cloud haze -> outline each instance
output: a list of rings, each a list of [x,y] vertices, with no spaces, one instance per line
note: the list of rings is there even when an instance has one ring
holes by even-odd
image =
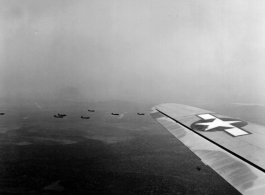
[[[31,98],[43,96],[47,98],[70,95],[78,97],[84,96],[96,100],[121,99],[126,100],[159,102],[208,101],[216,100],[232,102],[252,102],[265,103],[265,95],[263,83],[265,71],[265,57],[263,53],[265,49],[265,16],[264,12],[265,4],[261,1],[222,0],[218,1],[205,0],[197,1],[174,0],[160,1],[156,0],[140,1],[126,1],[120,0],[102,1],[60,0],[56,1],[38,0],[1,0],[0,5],[0,72],[1,76],[0,93],[2,97],[17,96]]]

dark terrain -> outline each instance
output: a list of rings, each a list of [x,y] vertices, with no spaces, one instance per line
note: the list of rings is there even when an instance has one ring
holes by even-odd
[[[44,104],[39,108],[29,103],[23,106],[13,105],[2,105],[0,112],[6,112],[0,119],[0,194],[237,194],[237,191],[208,167],[203,164],[198,157],[191,152],[149,115],[150,105],[142,105],[131,103],[115,101],[87,103],[76,104],[68,103],[52,105]],[[58,112],[67,113],[66,117],[59,119],[52,117]],[[90,116],[90,120],[81,120],[80,115]],[[110,112],[119,112],[120,116],[112,116]],[[95,113],[88,113],[89,108],[96,109]],[[144,112],[145,116],[139,116],[136,112]]]

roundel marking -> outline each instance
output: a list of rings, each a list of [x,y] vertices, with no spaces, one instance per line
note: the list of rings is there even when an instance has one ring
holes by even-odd
[[[247,122],[236,119],[228,118],[218,118],[212,115],[208,114],[197,115],[201,118],[201,120],[194,122],[191,126],[192,129],[198,131],[213,132],[220,131],[224,131],[229,134],[235,137],[236,136],[240,136],[250,134],[250,133],[243,129],[241,128],[248,124]]]

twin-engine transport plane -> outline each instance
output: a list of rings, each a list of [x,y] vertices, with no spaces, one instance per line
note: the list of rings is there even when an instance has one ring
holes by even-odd
[[[178,104],[169,103],[158,105],[152,108],[150,112],[151,116],[155,119],[177,138],[202,160],[202,162],[209,166],[240,192],[239,193],[253,195],[260,194],[265,194],[265,127],[256,124],[225,116],[209,111],[197,108]]]
[[[85,117],[81,116],[82,119],[89,119],[91,117]]]
[[[58,116],[60,115],[56,116],[58,115],[54,115],[55,118],[63,118],[63,116]]]
[[[117,113],[110,113],[113,115],[120,115]]]

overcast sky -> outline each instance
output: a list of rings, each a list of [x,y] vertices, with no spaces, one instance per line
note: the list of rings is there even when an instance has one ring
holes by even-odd
[[[265,103],[265,1],[245,0],[162,0],[105,0],[0,0],[0,96],[36,98],[40,96],[50,98],[60,95],[63,99],[69,96],[86,97],[96,100],[106,100],[119,99],[132,101],[179,102],[188,100],[205,102],[215,100],[233,102],[246,102]]]

